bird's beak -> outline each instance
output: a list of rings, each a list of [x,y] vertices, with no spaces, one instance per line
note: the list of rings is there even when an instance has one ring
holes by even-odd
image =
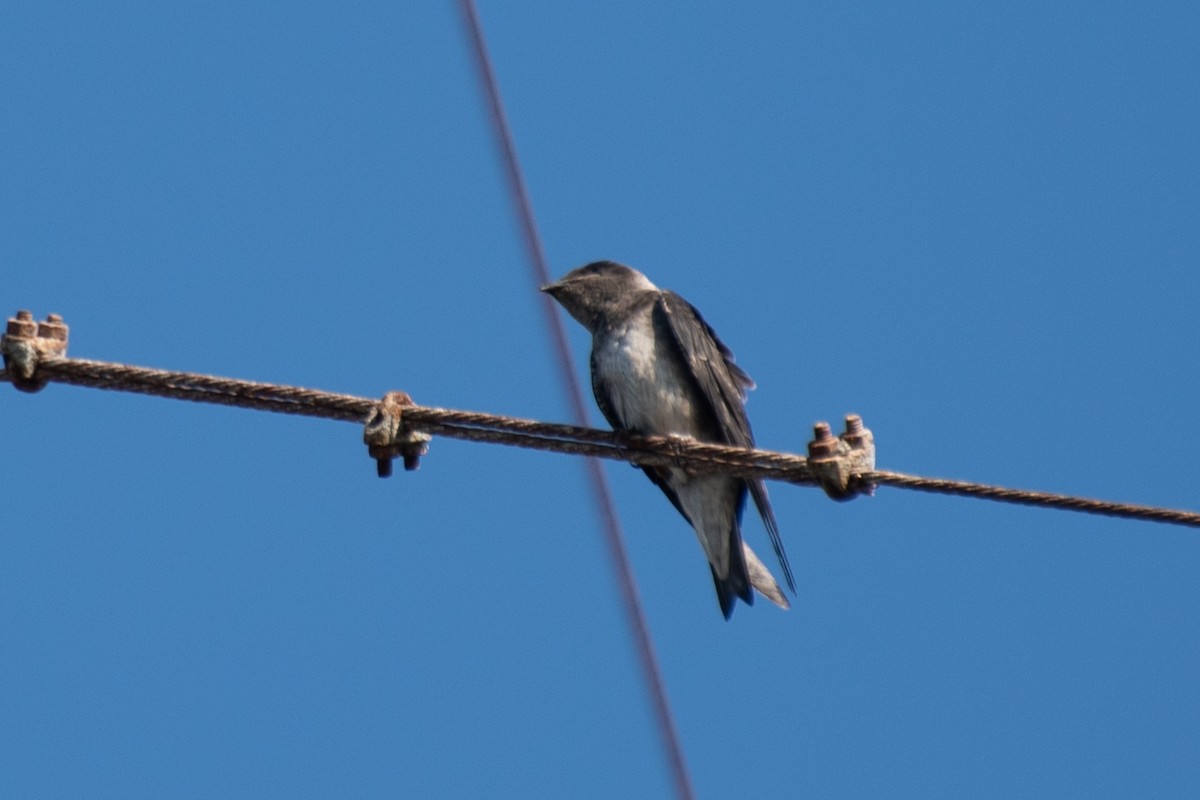
[[[552,283],[540,287],[540,291],[550,294],[551,296],[555,296],[556,292],[561,288],[559,283]]]

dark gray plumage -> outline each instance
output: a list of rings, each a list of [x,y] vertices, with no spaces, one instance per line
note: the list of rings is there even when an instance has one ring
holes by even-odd
[[[544,289],[593,335],[590,372],[597,405],[614,429],[647,435],[672,435],[743,447],[755,446],[744,407],[745,393],[755,385],[694,307],[676,293],[659,289],[641,273],[625,265],[602,260],[576,269]],[[791,590],[796,590],[763,481],[693,473],[679,468],[643,467],[644,471],[695,529],[711,568],[722,613],[728,619],[738,598],[751,605],[753,587],[786,609],[788,601],[769,571],[741,539],[740,522],[747,492],[753,497]]]

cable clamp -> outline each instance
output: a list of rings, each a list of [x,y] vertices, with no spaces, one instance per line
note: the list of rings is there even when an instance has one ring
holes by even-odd
[[[363,438],[368,447],[369,456],[376,460],[378,477],[389,477],[392,473],[392,460],[401,456],[406,472],[418,469],[420,457],[426,454],[431,436],[425,433],[406,429],[403,423],[403,409],[417,405],[406,392],[388,392],[374,407],[365,425]]]
[[[814,425],[814,439],[808,443],[808,464],[814,477],[830,498],[840,501],[849,500],[861,494],[874,495],[875,484],[861,481],[856,476],[875,471],[875,446],[872,432],[863,426],[862,418],[857,413],[845,416],[845,432],[835,439],[827,422],[819,422]]]
[[[16,389],[26,392],[36,392],[44,388],[49,381],[36,375],[39,363],[47,359],[65,357],[68,343],[68,327],[59,314],[49,314],[44,322],[35,322],[31,311],[21,310],[13,317],[8,319],[5,333],[0,338],[0,351],[10,379]]]

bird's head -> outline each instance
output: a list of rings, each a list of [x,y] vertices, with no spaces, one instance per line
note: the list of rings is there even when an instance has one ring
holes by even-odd
[[[558,281],[540,288],[560,303],[569,314],[593,333],[624,310],[629,308],[642,292],[659,290],[642,273],[630,267],[612,261],[600,261],[585,265],[569,272]]]

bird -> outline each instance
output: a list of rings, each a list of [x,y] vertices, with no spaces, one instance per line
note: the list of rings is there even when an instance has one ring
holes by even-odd
[[[592,335],[590,366],[593,394],[600,410],[615,432],[680,438],[752,449],[755,442],[745,410],[746,391],[756,387],[752,378],[734,362],[734,356],[691,303],[672,291],[660,289],[637,269],[611,261],[596,261],[567,272],[560,280],[541,287]],[[690,470],[679,466],[642,466],[642,470],[692,526],[708,560],[722,614],[729,620],[738,599],[752,606],[754,588],[785,610],[790,604],[773,575],[742,539],[740,526],[747,493],[753,498],[789,587],[794,595],[795,583],[763,481]]]

